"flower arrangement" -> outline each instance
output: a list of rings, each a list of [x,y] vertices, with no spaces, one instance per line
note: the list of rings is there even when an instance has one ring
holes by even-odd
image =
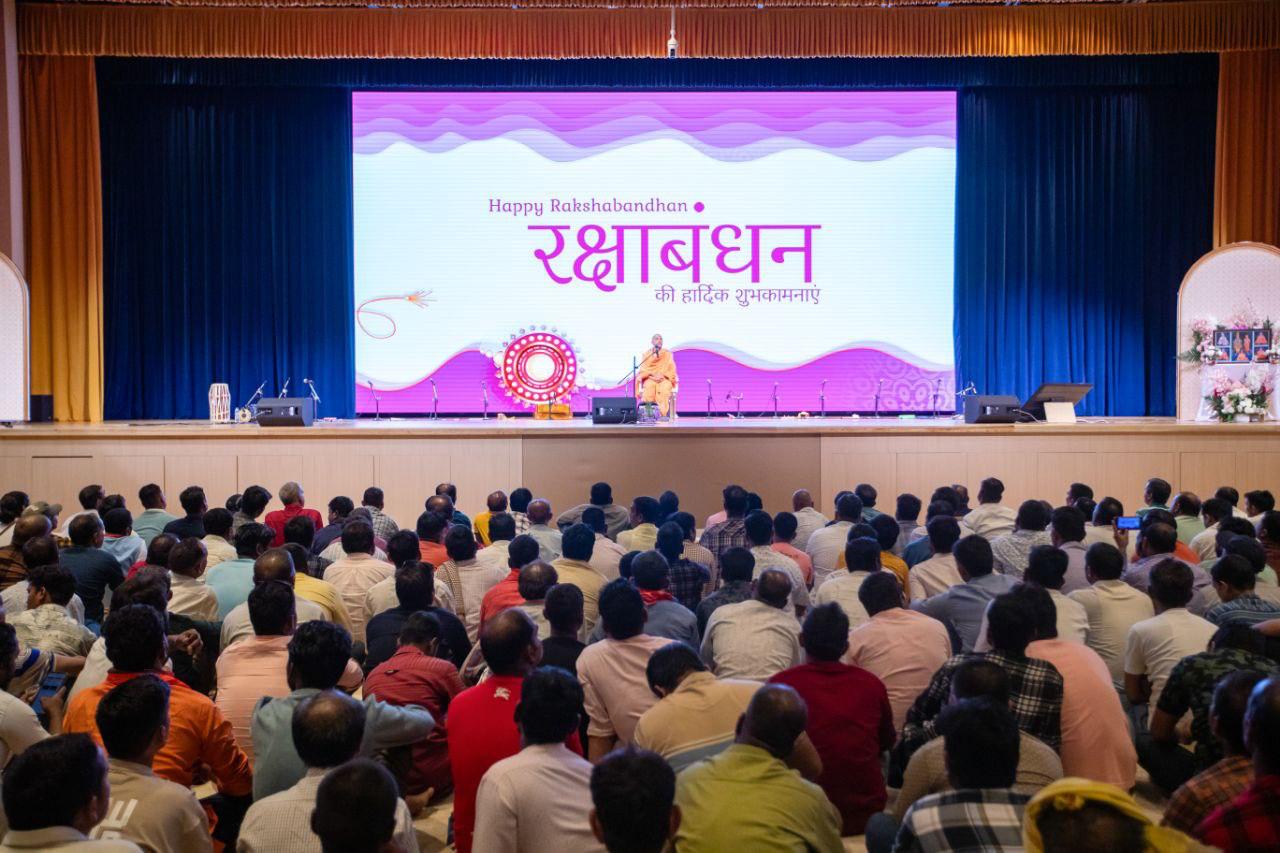
[[[1250,306],[1239,310],[1224,322],[1220,322],[1207,318],[1196,319],[1191,325],[1192,339],[1190,347],[1177,355],[1178,360],[1186,363],[1212,365],[1229,355],[1214,344],[1214,332],[1245,329],[1265,329],[1271,332],[1274,325],[1269,318],[1259,319]],[[1274,360],[1280,353],[1280,343],[1275,343],[1272,335],[1273,344],[1271,349],[1254,353],[1255,360],[1260,361]]]
[[[1251,420],[1255,417],[1262,419],[1268,411],[1268,398],[1273,389],[1270,371],[1260,365],[1249,370],[1243,380],[1233,379],[1221,372],[1214,376],[1211,392],[1205,399],[1220,422],[1234,422],[1239,416],[1247,416]]]

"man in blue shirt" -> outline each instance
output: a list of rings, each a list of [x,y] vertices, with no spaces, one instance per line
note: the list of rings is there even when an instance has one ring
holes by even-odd
[[[70,522],[69,531],[72,546],[61,550],[59,557],[60,564],[75,576],[77,593],[84,603],[86,624],[96,631],[102,620],[104,611],[103,599],[107,589],[113,590],[125,579],[124,571],[116,558],[102,549],[105,533],[102,521],[96,513],[78,515]]]

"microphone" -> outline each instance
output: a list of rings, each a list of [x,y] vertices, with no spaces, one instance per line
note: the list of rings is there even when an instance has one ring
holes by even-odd
[[[489,402],[487,388],[487,384],[481,379],[480,384],[482,393],[483,407],[483,412],[482,419],[487,419],[487,413]]]
[[[303,383],[309,387],[310,391],[310,396],[313,398],[317,405],[320,404],[321,400],[317,392],[316,392],[314,384],[312,380],[308,378],[304,378]]]
[[[934,408],[934,416],[937,417],[940,413],[939,404],[940,406],[942,379],[940,376],[935,383]]]
[[[287,396],[288,387],[292,377],[287,377],[283,387],[280,391],[278,395],[279,397],[283,398]]]
[[[878,381],[877,390],[875,397],[874,408],[874,416],[878,418],[880,410],[880,404],[884,379],[880,378]]]
[[[429,378],[429,381],[432,387],[432,418],[438,418],[438,392],[436,380],[433,378]]]
[[[712,415],[713,398],[712,385],[712,380],[707,377],[706,382],[708,387],[706,405],[707,403],[707,416],[709,419]]]
[[[825,387],[828,381],[826,378],[821,380],[819,397],[820,405],[820,416],[825,418]]]
[[[773,393],[772,397],[774,405],[774,417],[778,418],[779,402],[779,395],[778,391],[780,383],[776,382],[773,385]]]

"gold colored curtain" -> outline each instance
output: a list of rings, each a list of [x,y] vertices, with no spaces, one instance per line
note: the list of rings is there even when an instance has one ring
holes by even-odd
[[[1254,241],[1280,246],[1280,50],[1225,53],[1220,57],[1215,183],[1214,246],[1238,241]]]
[[[22,57],[20,63],[23,135],[26,254],[31,303],[31,371],[32,393],[53,395],[55,420],[63,421],[101,421],[103,412],[102,283],[102,201],[100,176],[98,115],[94,61],[92,57]]]
[[[572,9],[341,8],[174,6],[24,2],[19,4],[19,50],[26,54],[203,57],[342,58],[513,58],[650,57],[664,55],[670,12],[659,8]],[[699,57],[828,57],[1101,55],[1280,49],[1280,3],[1273,0],[1189,0],[1168,3],[975,7],[682,8],[675,13],[682,56]],[[602,3],[607,0],[566,0]]]

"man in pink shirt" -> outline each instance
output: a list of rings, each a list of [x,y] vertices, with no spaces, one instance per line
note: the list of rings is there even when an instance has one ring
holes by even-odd
[[[577,674],[584,691],[584,707],[588,717],[588,758],[597,763],[617,745],[630,745],[639,718],[659,700],[649,687],[647,675],[648,660],[653,653],[670,642],[667,638],[651,636],[643,633],[647,610],[640,593],[628,580],[619,578],[600,589],[599,614],[606,638],[588,646],[577,659]]]
[[[1028,645],[1025,655],[1051,663],[1062,676],[1064,685],[1061,718],[1062,743],[1060,753],[1065,774],[1111,784],[1127,791],[1136,783],[1137,756],[1125,713],[1105,662],[1095,651],[1080,643],[1058,637],[1056,607],[1048,592],[1040,586],[1024,583],[1012,589],[1022,607],[1035,618],[1037,639]]]
[[[774,530],[772,550],[789,557],[798,564],[804,577],[806,584],[812,585],[813,581],[812,561],[807,553],[794,547],[793,543],[797,535],[798,525],[797,517],[793,513],[787,512],[781,512],[774,517]]]
[[[324,521],[317,510],[305,508],[305,496],[302,488],[298,483],[290,481],[284,484],[280,489],[278,495],[284,505],[283,509],[268,513],[265,518],[265,524],[272,529],[275,535],[271,545],[278,548],[284,544],[284,526],[293,518],[300,515],[310,518],[317,531],[324,526]]]
[[[903,589],[893,572],[872,572],[862,583],[857,596],[871,619],[849,632],[849,649],[842,661],[868,670],[879,678],[887,688],[896,732],[901,730],[908,710],[919,695],[927,689],[934,674],[952,655],[950,636],[943,622],[905,608]]]
[[[249,615],[255,635],[239,641],[224,649],[217,660],[217,687],[215,705],[231,724],[235,740],[251,761],[254,757],[251,723],[255,708],[263,697],[284,698],[292,692],[287,679],[288,646],[295,629],[295,602],[293,589],[283,582],[271,580],[258,583],[248,596]],[[360,686],[363,674],[355,660],[348,660],[346,669],[337,686],[350,693]]]

